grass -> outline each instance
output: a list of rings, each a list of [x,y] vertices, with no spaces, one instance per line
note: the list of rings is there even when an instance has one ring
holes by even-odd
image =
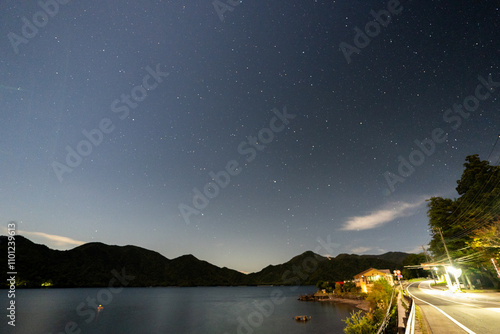
[[[437,283],[432,283],[431,286],[447,286],[447,283],[445,282],[441,282]]]
[[[409,280],[406,282],[411,283],[421,281],[427,280],[427,278],[414,278]]]
[[[418,324],[420,328],[420,332],[423,334],[430,334],[429,329],[428,331],[427,325],[422,315],[420,307],[419,307],[415,305],[415,315],[416,323]]]
[[[479,289],[471,290],[463,289],[462,291],[469,293],[489,293],[500,292],[500,290],[494,289]]]

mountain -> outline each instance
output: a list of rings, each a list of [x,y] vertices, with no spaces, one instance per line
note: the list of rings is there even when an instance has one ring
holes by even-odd
[[[313,251],[308,251],[300,255],[293,257],[292,259],[285,263],[277,265],[270,265],[261,270],[260,272],[249,274],[249,278],[254,282],[259,282],[259,284],[273,284],[278,285],[282,284],[289,285],[302,285],[311,284],[311,278],[311,273],[315,272],[317,267],[322,263],[329,260],[328,259],[312,252]],[[316,284],[316,282],[312,283],[312,284]]]
[[[397,268],[402,270],[402,266],[399,262],[404,254],[406,254],[405,259],[409,254],[404,253],[400,253],[396,256],[388,253],[380,255],[366,255],[340,254],[334,258],[324,257],[309,251],[290,259],[292,260],[280,265],[266,267],[262,271],[247,275],[255,282],[259,282],[259,284],[272,284],[315,285],[319,280],[340,281],[352,279],[355,275],[369,268],[388,269],[393,270]],[[399,261],[395,262],[387,259],[393,259]]]
[[[42,283],[50,282],[57,287],[80,287],[107,286],[113,277],[113,270],[136,277],[130,281],[128,286],[187,286],[238,285],[246,282],[246,275],[234,270],[219,267],[198,259],[191,255],[187,255],[171,260],[156,252],[134,246],[112,246],[101,243],[88,243],[66,251],[53,250],[44,245],[36,244],[21,236],[16,235],[16,264],[17,278],[21,281],[19,285],[29,287],[39,287]],[[0,235],[0,250],[3,254],[7,254],[7,237]]]
[[[402,252],[389,252],[379,255],[371,255],[376,258],[392,262],[399,264],[403,264],[404,261],[410,254]]]
[[[174,259],[169,259],[156,252],[135,246],[114,246],[96,242],[88,243],[66,251],[53,250],[44,245],[34,243],[25,237],[16,235],[16,266],[18,287],[39,287],[46,283],[51,283],[55,287],[87,287],[108,286],[117,272],[134,278],[127,281],[128,286],[219,286],[271,284],[278,285],[302,285],[315,284],[321,280],[337,281],[351,279],[356,274],[371,267],[382,269],[402,269],[401,263],[410,254],[398,252],[392,252],[380,255],[365,255],[341,254],[334,258],[327,258],[309,251],[294,257],[286,263],[267,266],[259,272],[247,275],[232,269],[218,267],[191,255],[184,255]],[[0,236],[0,252],[7,255],[7,236]]]

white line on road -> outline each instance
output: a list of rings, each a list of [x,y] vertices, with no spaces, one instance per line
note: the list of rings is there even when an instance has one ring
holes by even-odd
[[[415,296],[409,291],[409,288],[413,283],[407,287],[407,291],[412,297],[425,303],[435,308],[436,309],[457,325],[468,333],[471,334],[476,334],[476,333],[472,331],[465,326],[460,323],[446,313],[442,310],[434,305]]]
[[[448,302],[455,303],[471,307],[473,307],[485,310],[489,310],[494,311],[494,309],[476,305],[467,303],[460,301],[453,300],[441,297],[439,297],[436,295],[432,293],[427,292],[420,288],[420,284],[427,283],[430,290],[436,290],[440,292],[444,292],[442,290],[433,288],[429,282],[421,282],[419,285],[419,289],[424,293],[430,295],[435,298],[443,300]],[[486,304],[490,304],[498,306],[499,305],[497,302],[481,301],[479,299],[478,303]],[[468,297],[466,296],[462,296],[466,298]]]

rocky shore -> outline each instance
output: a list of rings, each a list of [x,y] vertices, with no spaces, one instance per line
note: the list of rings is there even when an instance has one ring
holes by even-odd
[[[362,296],[356,295],[348,295],[338,296],[332,293],[323,293],[319,292],[314,294],[307,295],[303,295],[299,297],[299,301],[309,301],[330,302],[343,303],[352,305],[359,309],[365,311],[369,311],[370,307],[369,302],[365,300]]]

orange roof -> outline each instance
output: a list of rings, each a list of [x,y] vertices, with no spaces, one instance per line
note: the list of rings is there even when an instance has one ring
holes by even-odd
[[[358,277],[363,276],[368,273],[372,271],[373,271],[375,275],[391,275],[390,271],[389,269],[385,269],[381,270],[374,268],[370,268],[354,276],[354,278]],[[371,274],[370,276],[372,276]]]

